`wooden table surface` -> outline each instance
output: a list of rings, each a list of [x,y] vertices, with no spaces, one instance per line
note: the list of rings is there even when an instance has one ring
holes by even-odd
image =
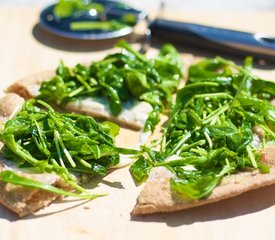
[[[96,193],[109,192],[108,196],[88,202],[76,201],[59,201],[31,216],[19,219],[8,210],[0,206],[0,240],[7,240],[41,240],[64,239],[68,240],[101,239],[135,239],[139,240],[152,239],[218,239],[274,239],[275,205],[275,185],[252,191],[235,198],[182,212],[139,217],[132,217],[130,213],[134,205],[140,188],[136,187],[131,178],[127,167],[113,172],[104,179],[94,191]],[[87,62],[101,58],[107,53],[116,41],[100,42],[83,42],[58,38],[40,29],[37,24],[39,9],[30,8],[0,7],[0,89],[4,89],[14,81],[37,72],[55,68],[62,58],[66,64],[72,65],[78,62]],[[234,28],[241,30],[266,32],[275,35],[275,28],[271,26],[275,21],[275,12],[251,12],[247,13],[213,12],[188,12],[168,13],[164,15],[170,18]],[[129,131],[123,131],[118,144],[130,147],[134,146],[138,135]],[[275,79],[275,71],[272,67],[268,70],[258,70],[259,74],[270,79]],[[186,53],[193,53],[190,49],[184,48]]]

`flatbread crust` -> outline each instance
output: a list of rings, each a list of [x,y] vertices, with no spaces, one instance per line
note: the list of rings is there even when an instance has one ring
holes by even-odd
[[[32,189],[0,181],[0,203],[8,208],[17,214],[21,217],[31,214],[43,207],[48,206],[51,202],[60,197],[61,196],[41,190],[37,189]],[[8,160],[6,160],[0,156],[0,172],[7,170],[11,170],[16,171],[18,175],[19,175],[51,185],[65,190],[69,190],[69,186],[58,176],[54,174],[44,173],[46,174],[35,174],[27,173],[23,172],[9,164]],[[0,99],[0,120],[2,125],[11,117],[17,113],[21,109],[24,102],[24,99],[16,94],[12,93],[7,93],[4,97]],[[1,148],[3,145],[1,143]]]
[[[15,93],[24,98],[24,99],[28,99],[36,97],[39,93],[39,89],[43,81],[46,81],[51,79],[55,74],[56,73],[52,70],[48,70],[29,76],[18,81],[9,86],[6,90],[7,93]]]
[[[9,93],[0,99],[0,122],[4,123],[15,114],[19,111],[20,111],[23,105],[24,101],[24,99],[18,95],[13,93]]]
[[[99,120],[108,120],[116,123],[123,127],[138,131],[142,129],[147,118],[152,109],[151,105],[146,102],[139,102],[129,109],[127,109],[119,115],[115,117],[111,115],[107,101],[101,103],[95,99],[89,98],[74,103],[70,103],[63,109],[58,109],[56,110],[89,115]],[[6,93],[15,93],[19,95],[25,99],[29,99],[38,96],[40,87],[43,81],[47,81],[56,75],[54,71],[44,71],[39,73],[38,73],[22,79],[14,83],[6,89]],[[87,103],[89,99],[89,105]]]
[[[173,194],[170,189],[170,178],[172,177],[172,173],[164,167],[158,167],[153,169],[144,187],[141,191],[136,204],[132,212],[135,215],[142,215],[163,212],[170,212],[182,210],[219,201],[225,199],[233,197],[248,191],[270,185],[275,183],[275,145],[268,145],[263,151],[263,161],[270,165],[270,173],[262,174],[257,170],[242,172],[225,177],[217,188],[216,187],[210,196],[204,199],[198,200],[183,200]]]
[[[41,190],[37,189],[33,189],[20,186],[9,183],[1,182],[0,180],[0,203],[14,212],[20,217],[23,217],[32,214],[38,210],[49,205],[53,201],[61,196]],[[18,175],[50,185],[66,190],[69,190],[69,188],[64,182],[61,178],[54,174],[47,174],[49,173],[41,174],[32,174],[20,172],[17,172]],[[0,172],[1,172],[10,168],[5,165],[0,161]]]

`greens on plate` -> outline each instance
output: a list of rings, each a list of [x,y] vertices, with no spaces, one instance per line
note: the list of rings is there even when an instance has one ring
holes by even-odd
[[[134,26],[138,21],[138,17],[135,13],[130,11],[128,6],[120,2],[112,1],[104,1],[82,0],[59,0],[55,5],[53,9],[53,14],[57,22],[64,20],[64,25],[69,18],[70,21],[69,26],[70,30],[75,31],[112,31]],[[115,8],[114,9],[112,14],[108,14],[111,8]]]

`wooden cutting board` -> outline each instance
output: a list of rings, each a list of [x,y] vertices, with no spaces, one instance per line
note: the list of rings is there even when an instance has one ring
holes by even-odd
[[[160,214],[141,217],[132,217],[130,213],[135,203],[140,187],[136,187],[126,167],[113,172],[104,179],[93,192],[98,193],[106,193],[110,195],[89,202],[77,201],[59,201],[31,216],[19,219],[8,210],[0,206],[0,240],[38,240],[64,239],[68,240],[105,239],[157,240],[168,239],[258,239],[273,239],[275,216],[275,185],[247,193],[235,198],[209,205],[176,213]],[[49,69],[55,69],[58,63],[62,58],[68,66],[80,62],[87,62],[101,58],[111,51],[110,47],[114,45],[116,41],[99,42],[84,42],[58,38],[40,29],[37,25],[39,9],[31,8],[14,8],[0,7],[0,89],[3,90],[14,81],[37,72]],[[275,35],[275,29],[272,25],[275,21],[275,12],[243,12],[239,13],[225,12],[180,12],[166,13],[164,17],[225,27],[235,28],[240,30],[264,32]],[[136,133],[124,129],[118,141],[119,145],[130,147],[135,147],[139,137]],[[275,65],[273,70],[257,70],[258,74],[270,79],[275,79]],[[194,54],[190,49],[184,49],[186,54]],[[191,55],[187,55],[189,60]]]

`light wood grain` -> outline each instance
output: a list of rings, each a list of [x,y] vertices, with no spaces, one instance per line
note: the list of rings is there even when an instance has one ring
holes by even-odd
[[[127,167],[113,172],[93,191],[97,193],[108,192],[108,196],[89,202],[75,201],[57,202],[30,217],[19,219],[5,208],[0,207],[0,239],[10,240],[63,239],[70,240],[85,239],[137,239],[141,240],[170,239],[272,239],[274,234],[273,226],[275,221],[275,186],[267,187],[256,191],[252,191],[235,198],[214,204],[176,213],[156,215],[132,218],[130,214],[135,203],[140,187],[136,187],[131,178]],[[83,42],[58,38],[41,30],[37,25],[39,9],[30,8],[2,8],[0,10],[0,88],[4,89],[16,80],[43,70],[54,69],[61,58],[68,64],[72,65],[78,62],[87,62],[101,58],[108,52],[113,51],[109,48],[117,41],[97,42]],[[275,12],[253,13],[232,13],[181,12],[177,13],[166,13],[165,16],[186,21],[190,21],[227,27],[233,27],[241,30],[266,32],[275,35],[275,29],[272,25],[275,20]],[[139,136],[125,129],[119,139],[119,145],[134,147]],[[270,78],[275,78],[275,70],[259,70],[258,73]],[[193,53],[188,49],[184,49],[188,53]]]

